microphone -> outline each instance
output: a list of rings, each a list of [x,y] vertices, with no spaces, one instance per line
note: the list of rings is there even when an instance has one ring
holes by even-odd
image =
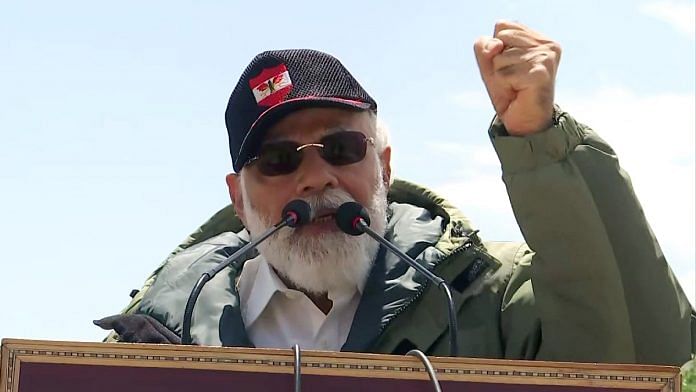
[[[191,346],[192,342],[190,331],[192,320],[192,314],[197,300],[204,285],[223,269],[230,265],[253,248],[284,227],[288,227],[295,228],[310,221],[311,215],[311,208],[308,203],[300,199],[296,199],[288,203],[284,208],[282,212],[282,220],[264,232],[257,238],[252,240],[223,261],[207,272],[203,273],[196,283],[187,301],[183,317],[182,334],[182,344]]]
[[[417,262],[369,227],[370,223],[369,215],[363,206],[356,202],[346,202],[339,207],[335,215],[335,220],[338,227],[345,233],[351,235],[356,236],[366,233],[423,275],[434,284],[435,284],[445,293],[448,305],[448,309],[450,340],[450,356],[458,356],[457,321],[456,314],[450,288],[445,281]]]

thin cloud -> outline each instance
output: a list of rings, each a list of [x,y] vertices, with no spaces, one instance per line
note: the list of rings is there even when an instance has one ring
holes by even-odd
[[[696,20],[696,3],[691,2],[659,1],[657,2],[645,3],[640,6],[640,11],[646,15],[654,17],[669,24],[674,28],[681,32],[688,34],[691,39],[694,39]]]

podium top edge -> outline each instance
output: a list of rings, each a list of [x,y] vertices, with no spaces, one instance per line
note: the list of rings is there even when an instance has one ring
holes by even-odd
[[[293,357],[292,349],[199,346],[135,343],[115,343],[72,341],[61,341],[8,338],[2,338],[0,342],[3,351],[20,349],[33,350],[75,350],[98,351],[102,350],[135,351],[142,350],[155,353],[164,353],[168,355],[224,355],[228,354],[245,355],[260,355],[266,357]],[[681,371],[679,366],[613,363],[596,363],[551,361],[533,360],[517,360],[458,357],[429,357],[433,363],[437,362],[440,366],[468,364],[479,366],[507,366],[530,368],[569,368],[588,371],[597,370],[605,370],[648,372],[656,372],[675,375]],[[344,359],[374,361],[398,361],[411,360],[416,358],[400,355],[330,351],[302,350],[303,359]]]

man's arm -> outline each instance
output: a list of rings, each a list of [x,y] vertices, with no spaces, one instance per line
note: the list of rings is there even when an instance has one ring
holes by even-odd
[[[536,358],[558,360],[679,364],[689,360],[693,342],[691,307],[665,260],[633,192],[628,176],[622,170],[612,149],[589,129],[565,114],[554,112],[554,87],[561,51],[557,43],[518,23],[498,22],[493,37],[481,37],[474,47],[481,74],[498,117],[491,129],[490,136],[501,161],[504,179],[517,221],[528,244],[535,252],[529,253],[534,306],[541,323],[541,336]]]
[[[692,311],[688,301],[668,265],[633,192],[628,175],[621,169],[611,148],[591,131],[563,113],[557,125],[543,132],[525,137],[506,136],[501,124],[493,125],[490,136],[502,162],[503,176],[517,221],[528,244],[535,252],[527,255],[531,264],[531,278],[536,312],[541,321],[541,343],[535,356],[539,359],[557,360],[669,364],[680,365],[688,360],[693,350]]]

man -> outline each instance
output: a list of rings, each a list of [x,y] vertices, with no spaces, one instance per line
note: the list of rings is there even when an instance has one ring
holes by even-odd
[[[630,362],[679,365],[689,360],[694,350],[694,313],[666,262],[611,148],[590,130],[554,106],[554,83],[560,57],[559,45],[522,25],[499,21],[492,37],[480,37],[474,48],[481,74],[498,117],[488,131],[501,163],[510,199],[527,244],[483,242],[465,216],[439,197],[415,185],[391,179],[391,149],[384,131],[376,125],[377,104],[338,61],[325,53],[307,50],[272,51],[259,54],[243,73],[228,103],[226,119],[234,170],[227,178],[232,205],[214,216],[177,249],[153,275],[123,314],[96,321],[104,328],[117,330],[121,341],[179,342],[185,301],[199,276],[280,220],[282,209],[291,199],[304,199],[312,206],[312,221],[303,227],[279,231],[244,260],[219,274],[207,284],[196,305],[191,332],[196,344],[287,348],[296,343],[306,349],[404,353],[413,347],[434,355],[448,354],[447,318],[441,293],[420,275],[367,237],[348,237],[334,225],[332,215],[343,202],[354,200],[367,207],[375,230],[451,284],[458,315],[460,356],[602,362]]]

